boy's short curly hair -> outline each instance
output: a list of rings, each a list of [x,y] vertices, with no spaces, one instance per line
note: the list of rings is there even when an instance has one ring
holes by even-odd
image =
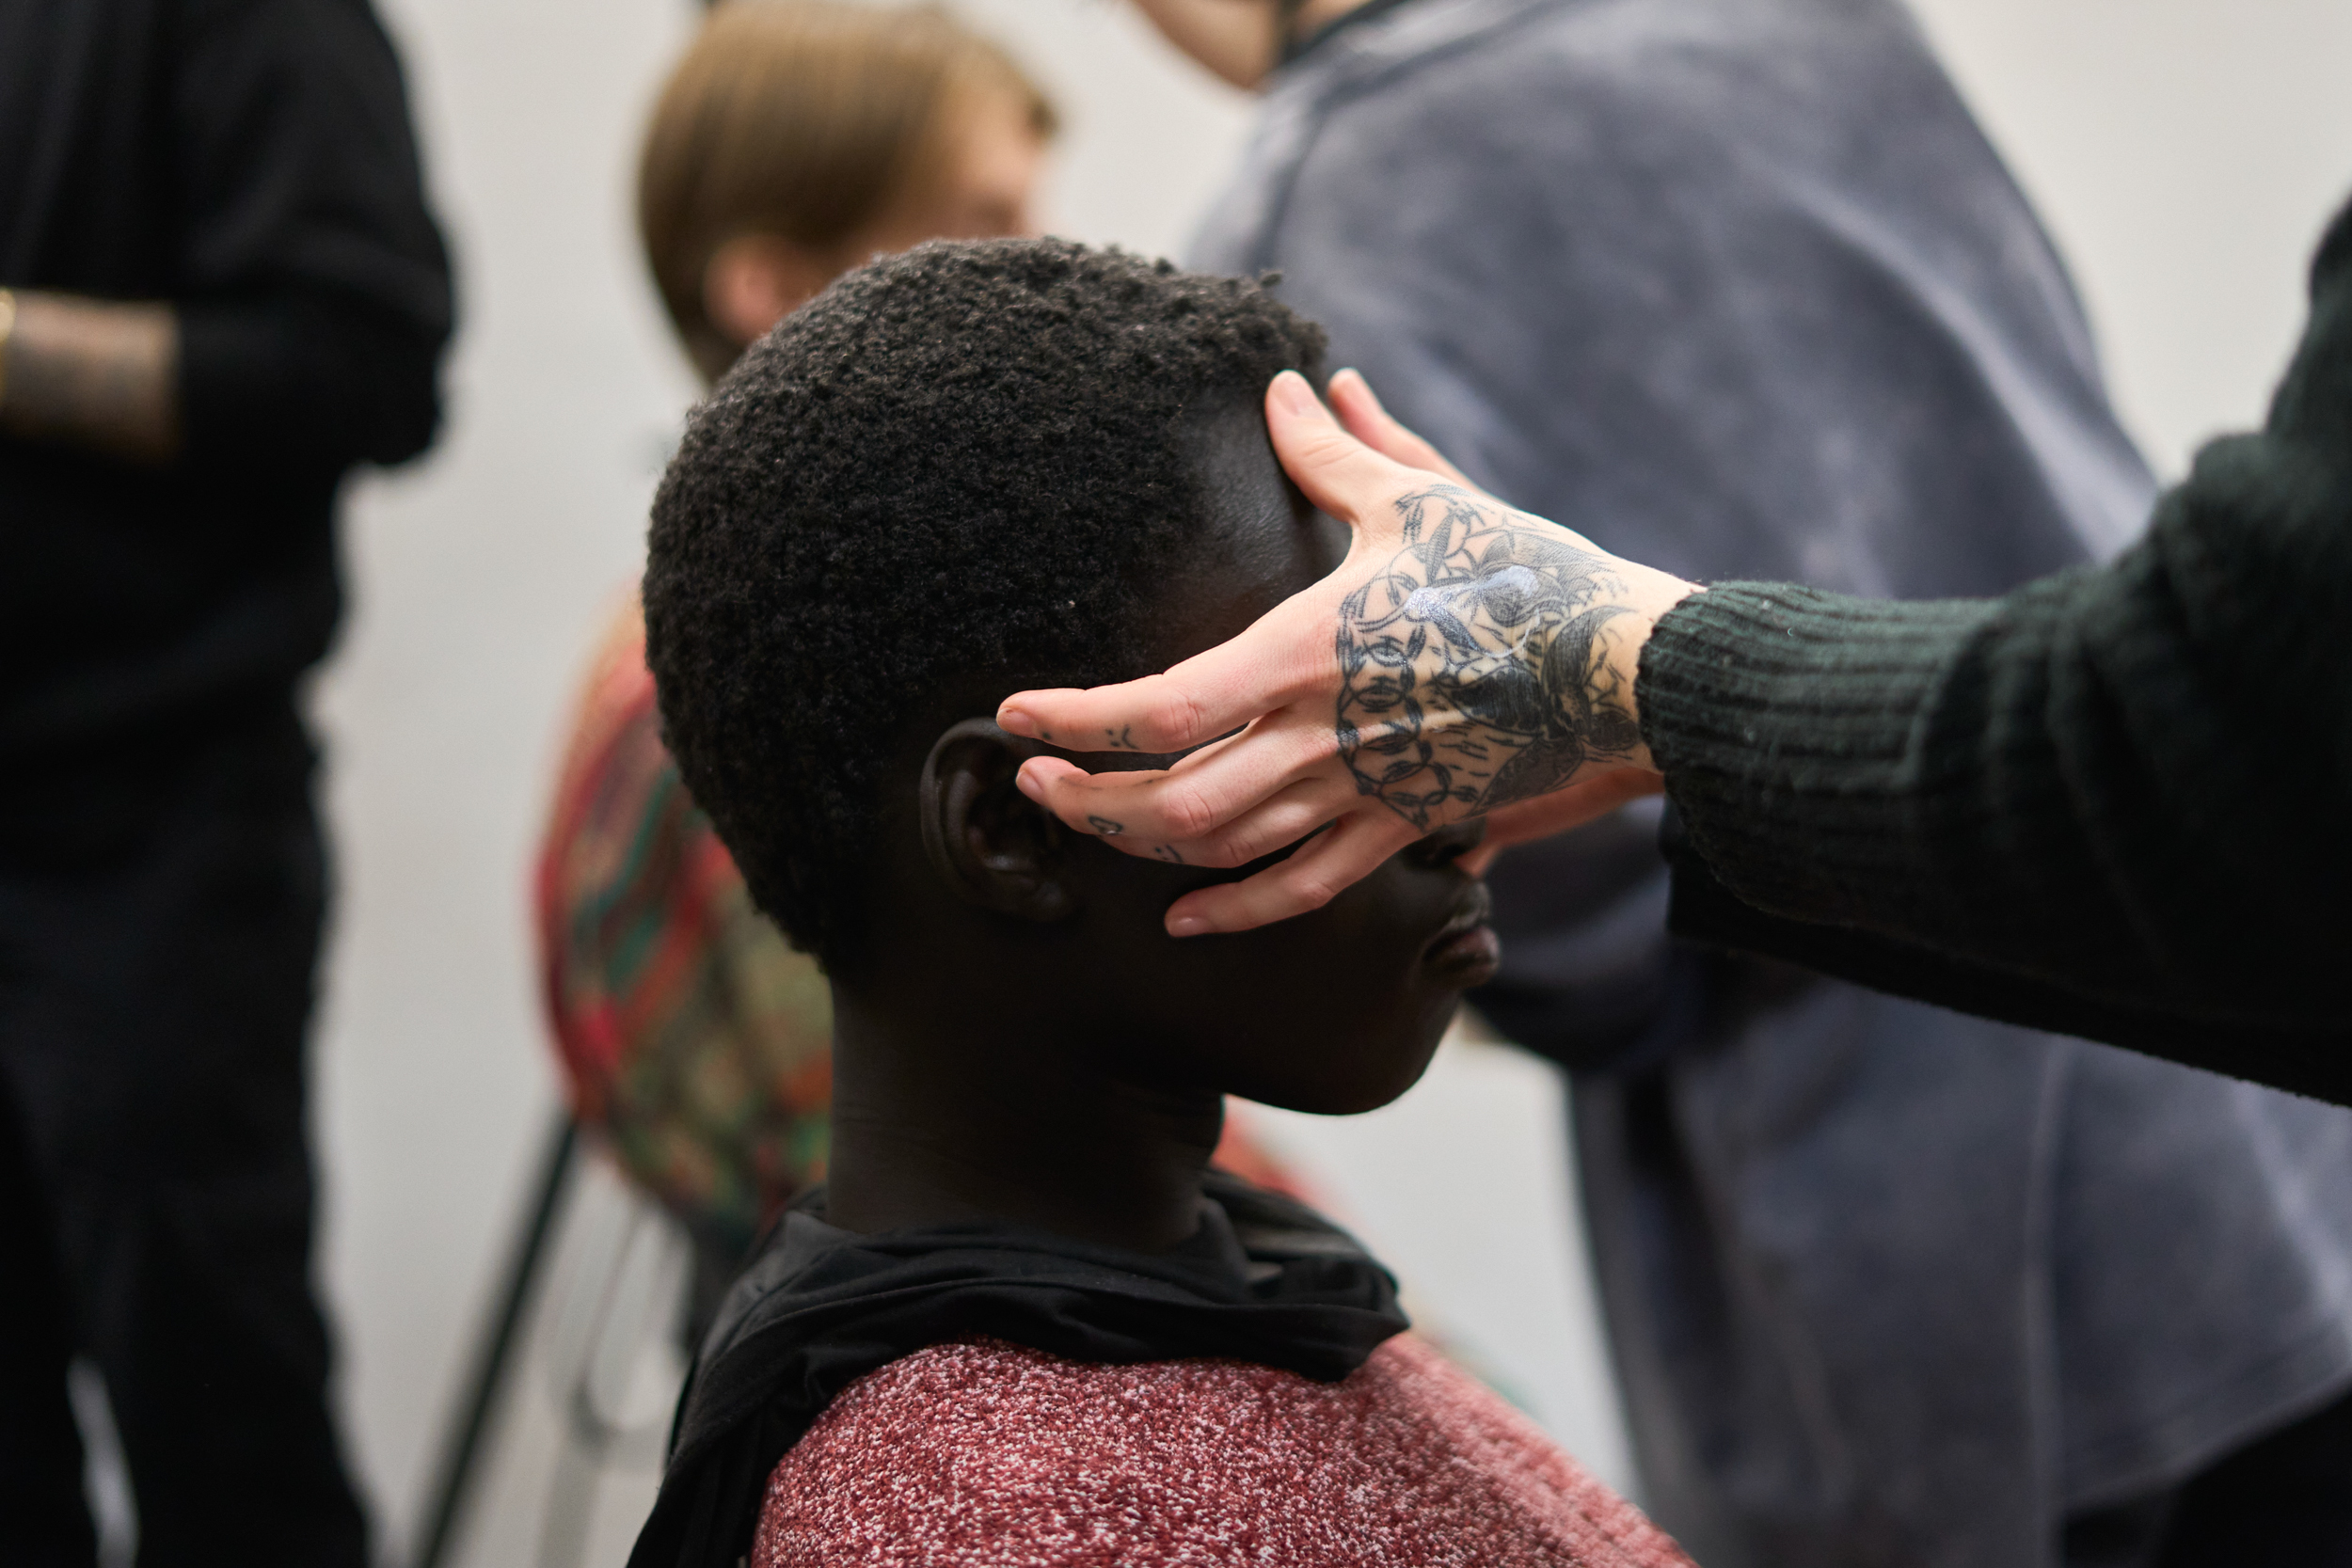
[[[835,969],[854,956],[888,768],[905,722],[952,691],[1093,684],[1136,676],[1152,578],[1209,513],[1188,432],[1195,418],[1252,406],[1272,376],[1287,367],[1319,377],[1325,335],[1252,282],[1197,275],[1120,252],[1051,240],[933,243],[850,274],[753,347],[693,415],[655,499],[644,591],[648,649],[668,741],[690,788],[736,858],[756,900],[794,943]]]

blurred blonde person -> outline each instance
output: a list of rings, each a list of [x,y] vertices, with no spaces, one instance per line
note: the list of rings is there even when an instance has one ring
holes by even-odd
[[[641,160],[638,197],[641,231],[654,281],[688,352],[706,380],[716,381],[750,342],[850,267],[932,238],[998,238],[1034,233],[1033,193],[1058,120],[1052,103],[1004,52],[937,10],[784,0],[739,0],[718,7],[672,75],[655,109]]]

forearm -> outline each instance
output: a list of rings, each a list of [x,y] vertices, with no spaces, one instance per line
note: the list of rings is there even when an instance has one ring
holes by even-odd
[[[2336,223],[2314,269],[2312,324],[2263,434],[2214,443],[2159,507],[2148,536],[2109,568],[2061,575],[1991,602],[1897,605],[1839,598],[1783,585],[1727,584],[1662,616],[1644,656],[1637,689],[1642,726],[1698,854],[1729,893],[1766,912],[1857,929],[2094,996],[2190,1018],[2255,1020],[2289,1028],[2339,1027],[2352,1013],[2333,978],[2352,940],[2352,740],[2344,724],[2352,696],[2352,211]]]
[[[2053,579],[2001,601],[1901,605],[1849,600],[1786,587],[1727,584],[1663,618],[1645,657],[1640,687],[1644,727],[1696,853],[1728,891],[1762,911],[1876,935],[2080,994],[2209,1021],[2259,1020],[2300,1029],[2346,1016],[2326,950],[2352,938],[2340,868],[2348,854],[2333,792],[2325,671],[2280,666],[2275,675],[2310,692],[2312,707],[2265,725],[2260,710],[2278,705],[2230,677],[2233,659],[2181,631],[2212,609],[2183,591],[2159,538],[2111,570]]]
[[[161,302],[112,302],[42,292],[17,292],[0,309],[0,431],[21,439],[78,446],[134,462],[157,465],[176,457],[182,443],[182,413],[178,389],[180,335],[175,309]]]
[[[1993,656],[2017,659],[2028,632],[1991,601],[1895,603],[1848,598],[1791,585],[1727,583],[1663,616],[1645,649],[1637,687],[1644,733],[1686,826],[1691,846],[1727,888],[1759,909],[1794,918],[1891,933],[1942,947],[1960,944],[1978,923],[1981,882],[2009,879],[2033,868],[1997,867],[1979,852],[1971,877],[1954,883],[1944,862],[1952,847],[1933,827],[1979,791],[1993,736],[1955,756],[1925,754],[1939,694],[1982,682],[1982,672],[1963,669],[1988,656],[1987,636],[2011,642]],[[2010,758],[2005,771],[2019,812],[2064,805],[2045,750]],[[1985,824],[1985,839],[2009,837]],[[2036,865],[2055,869],[2046,849]]]
[[[1675,869],[1670,929],[1689,943],[1777,959],[1879,990],[2026,1027],[2118,1045],[2341,1104],[2352,1104],[2352,1022],[2303,1024],[2185,1015],[2160,997],[2102,1001],[2045,978],[1983,965],[1950,954],[1852,927],[1791,920],[1767,913],[1725,891],[1670,820],[1666,847]]]

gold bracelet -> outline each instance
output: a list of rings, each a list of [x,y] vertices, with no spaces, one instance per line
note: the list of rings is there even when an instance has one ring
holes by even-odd
[[[0,286],[0,405],[5,405],[8,381],[8,353],[12,337],[16,319],[16,298],[12,290]]]

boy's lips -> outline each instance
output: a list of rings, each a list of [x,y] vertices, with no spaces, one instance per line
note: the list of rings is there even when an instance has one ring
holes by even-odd
[[[1453,989],[1470,990],[1491,979],[1499,968],[1502,949],[1499,938],[1487,924],[1491,911],[1491,895],[1483,880],[1471,883],[1453,916],[1423,949],[1422,962],[1435,977]]]

